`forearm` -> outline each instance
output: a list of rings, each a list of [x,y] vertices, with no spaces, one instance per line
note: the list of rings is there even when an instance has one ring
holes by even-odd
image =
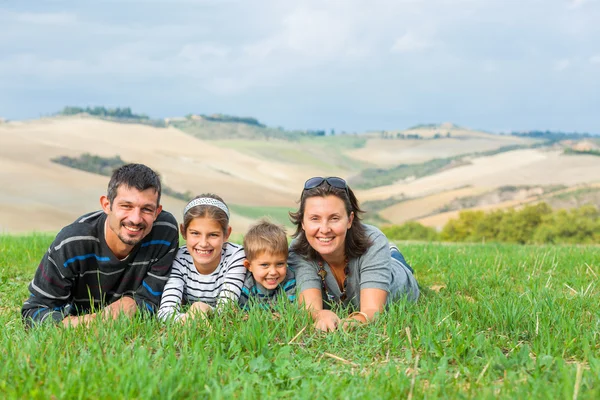
[[[387,298],[387,292],[380,289],[362,289],[360,293],[360,311],[352,314],[348,317],[364,322],[369,322],[375,319],[379,313],[384,310]]]
[[[299,303],[311,314],[312,318],[316,320],[323,309],[323,304],[320,289],[307,289],[299,293]]]
[[[63,312],[49,308],[45,306],[39,306],[28,308],[24,307],[21,312],[23,320],[27,328],[31,328],[39,324],[51,321],[56,324],[60,323],[64,316]]]

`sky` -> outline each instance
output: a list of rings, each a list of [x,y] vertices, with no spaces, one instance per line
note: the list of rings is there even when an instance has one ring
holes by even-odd
[[[32,1],[0,0],[0,117],[13,120],[31,119],[53,114],[67,105],[82,106],[131,107],[133,111],[157,118],[212,113],[255,117],[267,125],[289,129],[320,129],[339,132],[404,129],[419,124],[451,122],[461,126],[493,132],[536,130],[600,133],[600,0],[206,0]]]

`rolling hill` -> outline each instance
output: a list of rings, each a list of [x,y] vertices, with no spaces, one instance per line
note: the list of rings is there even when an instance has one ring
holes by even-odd
[[[401,164],[422,172],[422,164],[435,159],[451,160],[444,167],[429,169],[422,175],[404,175],[380,186],[357,190],[358,198],[372,211],[370,219],[392,223],[414,220],[438,227],[457,212],[456,205],[478,207],[483,205],[472,199],[508,186],[559,186],[563,188],[594,188],[600,181],[600,158],[592,154],[564,154],[564,144],[543,145],[540,139],[487,133],[449,125],[426,125],[403,131],[327,136],[312,132],[292,132],[234,121],[174,119],[163,127],[104,120],[84,115],[74,115],[23,121],[0,123],[0,232],[56,231],[83,213],[99,208],[98,198],[104,193],[109,178],[53,163],[51,159],[62,156],[77,157],[84,153],[105,157],[120,156],[124,161],[145,163],[159,172],[165,184],[176,191],[198,194],[205,192],[219,193],[233,209],[232,226],[239,233],[245,231],[249,224],[261,215],[270,215],[283,224],[287,211],[296,206],[303,183],[308,177],[336,175],[352,180],[374,169],[383,176]],[[185,202],[165,195],[163,205],[179,219]],[[518,199],[508,200],[488,195],[485,201],[499,207],[520,204]],[[563,204],[571,204],[563,197]]]

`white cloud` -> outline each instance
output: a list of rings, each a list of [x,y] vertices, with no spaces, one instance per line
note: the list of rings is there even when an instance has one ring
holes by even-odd
[[[329,59],[347,56],[362,56],[366,54],[368,46],[364,46],[358,34],[360,30],[356,23],[356,18],[351,9],[341,10],[320,8],[299,7],[282,16],[282,21],[279,28],[266,37],[262,39],[244,46],[243,51],[250,57],[257,57],[263,59],[269,57],[285,59],[291,56],[306,61],[312,60],[321,63]]]
[[[491,73],[496,72],[500,70],[498,63],[494,61],[490,60],[485,60],[483,64],[483,70],[486,72]]]
[[[593,64],[600,64],[600,55],[595,55],[591,57],[590,56],[589,62]]]
[[[562,59],[557,61],[556,61],[554,65],[554,70],[558,72],[561,72],[569,68],[571,65],[572,64],[570,60],[568,59]]]
[[[188,60],[204,60],[208,58],[221,58],[225,57],[229,54],[231,50],[227,47],[215,45],[207,43],[197,43],[191,44],[191,43],[183,46],[181,50],[178,55],[178,57]]]
[[[43,25],[66,25],[71,24],[77,21],[76,15],[68,13],[20,13],[15,16],[15,20],[19,22],[32,24]]]
[[[433,46],[433,43],[429,40],[422,37],[419,37],[411,32],[408,32],[402,36],[397,38],[390,50],[397,53],[404,53],[418,51],[427,49]]]
[[[589,3],[591,1],[587,0],[567,0],[568,2],[569,8],[577,8],[582,7],[585,3]]]

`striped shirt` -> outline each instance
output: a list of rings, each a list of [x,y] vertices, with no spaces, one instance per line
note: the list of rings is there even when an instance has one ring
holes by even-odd
[[[179,239],[176,219],[169,213],[163,210],[153,224],[152,230],[132,251],[124,260],[120,260],[112,253],[105,240],[105,227],[106,215],[102,210],[85,215],[61,230],[43,257],[29,286],[30,296],[23,304],[22,315],[25,323],[29,326],[48,320],[58,323],[68,315],[79,315],[97,311],[125,296],[133,298],[136,302],[138,309],[154,313],[158,308],[164,285],[167,281]]]
[[[248,310],[254,303],[266,308],[272,308],[275,302],[283,296],[290,302],[294,302],[296,299],[296,284],[295,275],[292,269],[288,266],[285,279],[274,289],[268,289],[256,282],[251,272],[247,271],[246,277],[238,303],[243,310]]]
[[[174,260],[170,276],[164,290],[158,313],[158,318],[164,321],[171,318],[178,319],[183,317],[182,306],[200,301],[214,307],[218,310],[230,303],[237,303],[244,282],[246,270],[244,263],[245,255],[243,247],[226,241],[222,248],[220,261],[218,267],[210,274],[205,275],[198,272],[191,256],[186,246],[180,247]]]

